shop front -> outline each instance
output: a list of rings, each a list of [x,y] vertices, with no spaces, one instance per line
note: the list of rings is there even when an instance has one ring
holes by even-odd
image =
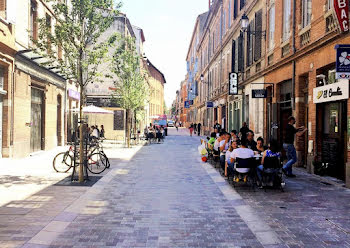
[[[335,80],[331,75],[333,74],[331,70],[324,78],[325,79],[316,84],[319,86],[313,89],[313,103],[316,104],[316,146],[317,162],[315,168],[316,172],[338,178],[344,181],[345,177],[345,168],[348,148],[347,145],[347,127],[348,123],[347,110],[347,104],[349,96],[349,81],[345,79]]]
[[[240,95],[236,95],[238,96],[230,96],[228,104],[228,127],[229,131],[234,130],[236,130],[238,133],[240,129],[242,124],[242,96]]]

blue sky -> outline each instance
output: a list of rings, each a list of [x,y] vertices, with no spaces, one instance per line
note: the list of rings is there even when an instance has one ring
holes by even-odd
[[[198,15],[208,10],[208,0],[124,0],[122,10],[128,17],[133,25],[137,26],[143,29],[146,41],[144,45],[146,55],[155,66],[165,75],[167,82],[165,88],[165,98],[168,108],[174,99],[176,91],[179,87],[181,81],[185,78],[186,70],[186,57],[189,44],[192,34],[195,22]]]

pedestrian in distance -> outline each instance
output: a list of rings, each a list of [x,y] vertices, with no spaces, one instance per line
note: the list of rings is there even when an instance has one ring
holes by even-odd
[[[194,123],[194,134],[196,134],[197,130],[197,123]]]
[[[100,136],[101,138],[105,138],[105,132],[104,125],[101,125]]]
[[[197,126],[197,130],[198,136],[200,136],[201,130],[201,123],[198,123]]]
[[[190,132],[190,133],[191,138],[193,133],[194,127],[193,123],[192,123],[189,128]]]
[[[295,117],[291,116],[288,119],[288,123],[286,127],[284,140],[283,145],[284,150],[286,151],[287,157],[287,162],[283,167],[282,171],[289,177],[295,177],[295,176],[292,172],[292,166],[297,162],[297,158],[296,151],[294,145],[294,143],[295,135],[300,136],[304,134],[307,130],[308,129],[303,126],[296,128],[294,126],[296,122]]]
[[[175,124],[177,132],[178,132],[179,126],[180,125],[179,122],[176,122]]]

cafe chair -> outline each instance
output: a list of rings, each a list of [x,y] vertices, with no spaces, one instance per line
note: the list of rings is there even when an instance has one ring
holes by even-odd
[[[240,176],[243,177],[247,176],[247,181],[246,183],[250,185],[254,191],[255,187],[256,181],[256,163],[255,158],[245,158],[247,159],[240,158],[236,158],[235,164],[234,175],[235,176],[239,178]],[[244,169],[245,168],[250,170],[245,173],[241,173],[236,170],[241,168],[242,169]],[[236,183],[234,179],[233,181],[233,187],[236,187],[237,181]]]
[[[280,159],[281,158],[275,157],[265,157],[264,161],[263,170],[261,174],[262,178],[262,182],[261,182],[266,192],[266,185],[268,185],[270,181],[271,182],[273,183],[273,187],[279,188],[282,192],[284,191],[285,183],[283,176],[282,170],[283,164]]]

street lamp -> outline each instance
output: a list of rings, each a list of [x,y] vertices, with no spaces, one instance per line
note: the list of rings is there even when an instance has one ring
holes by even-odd
[[[249,20],[249,19],[247,15],[245,14],[243,14],[240,21],[241,27],[241,31],[246,33],[249,34],[255,35],[260,34],[258,35],[263,35],[266,41],[266,31],[255,31],[249,30],[248,32]]]
[[[240,25],[241,23],[241,28],[243,32],[246,32],[249,24],[249,19],[247,15],[245,14],[243,14],[241,18]]]

